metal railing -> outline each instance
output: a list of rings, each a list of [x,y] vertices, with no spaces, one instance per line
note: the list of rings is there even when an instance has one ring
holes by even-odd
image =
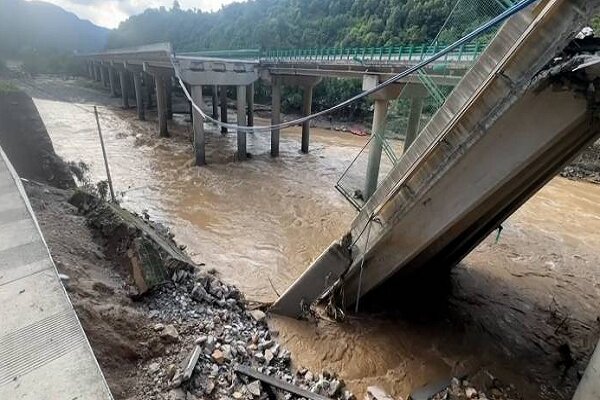
[[[264,62],[293,62],[297,61],[308,62],[377,62],[387,63],[400,62],[419,62],[431,56],[444,48],[445,44],[436,43],[432,45],[411,45],[401,46],[346,48],[341,47],[329,48],[289,49],[268,49],[208,50],[178,54],[185,56],[210,57],[228,59],[252,59]],[[472,43],[463,45],[442,57],[438,62],[462,62],[469,63],[474,62],[486,47],[488,43]]]

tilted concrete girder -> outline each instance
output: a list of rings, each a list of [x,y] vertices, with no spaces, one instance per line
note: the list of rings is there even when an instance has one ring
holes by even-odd
[[[423,271],[431,272],[454,265],[555,174],[583,148],[600,134],[598,99],[585,98],[588,88],[576,82],[592,82],[596,77],[580,77],[553,88],[546,79],[545,67],[567,44],[589,15],[595,15],[599,5],[595,0],[551,0],[537,8],[530,7],[508,20],[485,51],[360,211],[344,238],[354,244],[348,253],[339,252],[340,243],[335,243],[298,278],[273,306],[273,312],[291,316],[300,316],[304,305],[311,304],[326,292],[316,293],[326,282],[337,281],[338,285],[326,288],[329,294],[344,293],[347,306],[393,277],[397,279],[404,273]]]

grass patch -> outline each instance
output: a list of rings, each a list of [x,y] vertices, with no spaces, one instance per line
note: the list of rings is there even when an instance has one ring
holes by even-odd
[[[0,93],[4,93],[15,92],[19,90],[18,87],[11,83],[12,82],[4,81],[0,80]]]

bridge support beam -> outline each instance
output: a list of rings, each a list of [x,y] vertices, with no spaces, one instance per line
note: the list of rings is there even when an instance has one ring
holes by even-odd
[[[143,100],[141,73],[135,72],[131,74],[133,75],[135,95],[137,112],[139,120],[145,120],[145,116]]]
[[[246,109],[245,105],[246,99],[246,85],[237,85],[237,107],[237,126],[245,126],[246,122]],[[238,160],[242,161],[247,159],[246,138],[246,132],[238,129],[237,134],[237,154]]]
[[[219,117],[219,109],[218,86],[213,84],[212,89],[212,115],[213,119],[217,120]]]
[[[119,77],[121,89],[122,107],[125,108],[129,108],[129,94],[128,96],[129,88],[129,83],[127,77],[127,71],[123,68],[119,70]]]
[[[228,122],[227,109],[227,86],[220,86],[219,90],[220,104],[221,123],[226,123]],[[228,131],[226,127],[221,127],[221,133],[227,133],[227,130]]]
[[[192,107],[192,114],[194,138],[193,142],[195,155],[195,164],[198,166],[206,165],[205,152],[204,118],[196,109]],[[200,107],[203,103],[202,94],[202,86],[198,85],[193,85],[191,88],[191,94],[193,102]]]
[[[377,188],[379,175],[382,151],[385,139],[384,137],[387,120],[387,112],[390,100],[397,99],[405,85],[395,84],[387,87],[371,96],[374,101],[374,112],[371,135],[372,135],[369,147],[368,159],[365,184],[363,196],[365,202],[371,197]],[[363,90],[368,90],[373,88],[380,83],[380,77],[373,75],[365,75],[363,78]]]
[[[411,100],[411,105],[407,128],[405,141],[404,146],[404,152],[408,149],[414,140],[418,136],[419,130],[420,120],[423,108],[424,102],[424,97],[413,97]]]
[[[113,67],[109,66],[107,68],[108,72],[108,76],[110,91],[111,97],[118,97],[116,85],[115,71]]]
[[[281,85],[277,78],[273,78],[272,87],[272,103],[271,124],[275,125],[279,124],[281,120],[280,116],[281,106]],[[280,129],[272,129],[271,134],[271,157],[278,157],[279,155]]]
[[[165,79],[166,95],[167,117],[168,121],[173,119],[172,96],[172,92],[173,90],[172,79],[169,77]]]
[[[252,126],[254,125],[253,121],[254,121],[253,117],[254,109],[254,83],[253,83],[249,85],[248,85],[246,89],[247,114],[247,124],[248,126]]]

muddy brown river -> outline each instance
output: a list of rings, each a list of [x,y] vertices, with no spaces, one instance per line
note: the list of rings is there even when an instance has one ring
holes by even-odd
[[[412,388],[454,375],[469,374],[483,368],[514,385],[529,399],[569,399],[600,332],[600,186],[556,178],[505,223],[500,238],[488,237],[465,261],[451,272],[449,291],[438,304],[420,309],[428,299],[440,297],[436,287],[429,288],[382,313],[352,316],[344,323],[294,321],[276,317],[270,322],[292,354],[295,365],[337,371],[361,399],[367,385],[378,384],[396,396],[407,398]],[[336,238],[346,229],[356,212],[334,188],[336,181],[367,140],[360,136],[312,128],[310,154],[300,154],[300,128],[292,128],[282,131],[280,158],[269,157],[269,134],[248,134],[248,150],[253,157],[245,162],[234,162],[235,134],[207,133],[207,167],[195,168],[190,140],[191,127],[182,114],[169,123],[173,138],[158,138],[154,113],[150,112],[147,121],[136,121],[134,110],[120,110],[117,99],[111,99],[94,84],[76,80],[64,81],[54,78],[39,78],[27,84],[48,130],[58,154],[68,161],[83,161],[89,165],[91,181],[106,179],[91,104],[98,104],[114,185],[123,205],[139,213],[146,209],[151,216],[171,227],[179,243],[186,245],[194,260],[218,271],[223,279],[238,286],[250,300],[272,301]],[[411,318],[404,318],[396,311],[411,307]]]

